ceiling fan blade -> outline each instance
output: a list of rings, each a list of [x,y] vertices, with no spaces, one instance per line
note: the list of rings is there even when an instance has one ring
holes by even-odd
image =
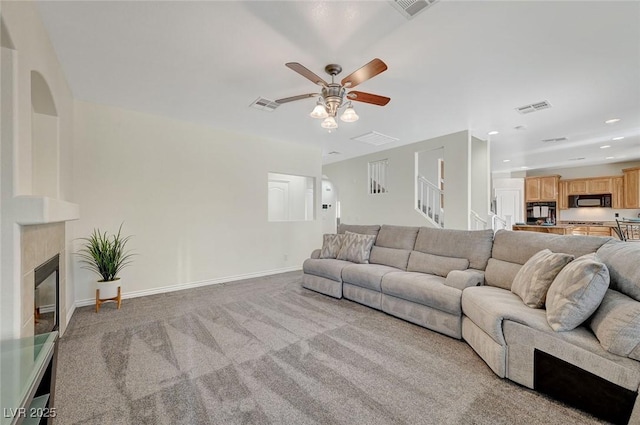
[[[352,91],[347,94],[347,98],[351,100],[382,106],[385,106],[391,99],[388,97],[367,93],[358,91]]]
[[[371,61],[356,71],[342,79],[341,84],[347,87],[354,87],[371,78],[387,70],[387,65],[381,60],[376,58]]]
[[[309,98],[314,97],[318,97],[321,95],[318,93],[312,93],[308,94],[300,95],[279,99],[275,100],[276,103],[281,104],[290,102]]]
[[[307,68],[300,64],[295,62],[291,62],[284,65],[311,81],[315,84],[322,86],[326,86],[329,84]]]

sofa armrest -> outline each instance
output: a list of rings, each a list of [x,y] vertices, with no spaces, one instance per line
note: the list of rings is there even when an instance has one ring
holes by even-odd
[[[309,258],[315,259],[319,259],[321,250],[320,249],[316,249],[311,253],[311,257]]]
[[[472,269],[462,270],[454,270],[449,272],[444,283],[445,285],[462,290],[469,287],[482,285],[484,282],[484,272],[480,270]]]

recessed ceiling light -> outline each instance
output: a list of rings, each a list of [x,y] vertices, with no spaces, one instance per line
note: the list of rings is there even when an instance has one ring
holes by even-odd
[[[612,147],[609,145],[604,145],[599,147],[601,148],[599,149],[604,149]]]
[[[604,158],[608,160],[609,159],[613,159],[616,157],[610,156],[608,157]]]
[[[618,118],[612,118],[614,119],[609,119],[604,122],[607,124],[613,124],[618,122],[621,120]]]
[[[510,159],[505,159],[501,162],[506,163],[507,163],[511,161]]]
[[[616,141],[624,139],[624,136],[620,136],[612,138],[613,141]]]
[[[489,134],[487,135],[496,135],[500,133],[497,131],[491,131],[487,133]]]
[[[522,166],[519,168],[524,169],[528,169],[531,167],[526,166]]]

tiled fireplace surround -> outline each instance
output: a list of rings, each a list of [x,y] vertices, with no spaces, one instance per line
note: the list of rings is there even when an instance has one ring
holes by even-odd
[[[33,336],[34,330],[34,283],[35,279],[34,268],[48,260],[56,254],[60,253],[59,308],[60,316],[59,320],[60,332],[64,332],[66,325],[66,263],[65,240],[65,222],[30,225],[22,225],[20,230],[22,299],[21,314],[21,337]]]

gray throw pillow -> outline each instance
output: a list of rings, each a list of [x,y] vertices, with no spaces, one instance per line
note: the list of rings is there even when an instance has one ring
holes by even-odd
[[[631,358],[636,360],[640,360],[640,302],[618,292],[608,289],[600,306],[595,313],[591,320],[590,327],[604,349],[614,354]]]
[[[373,235],[366,235],[354,233],[347,231],[341,248],[336,259],[350,261],[356,263],[369,263],[369,260],[371,249],[377,237]]]
[[[547,320],[550,326],[556,331],[569,331],[580,325],[593,314],[601,303],[609,286],[609,272],[605,264],[597,261],[595,253],[582,256],[574,260],[561,270],[549,288],[546,299]]]
[[[319,258],[324,259],[336,259],[342,245],[345,235],[343,234],[323,234],[323,243]]]
[[[552,252],[547,248],[533,255],[520,269],[514,278],[511,289],[512,292],[520,297],[527,306],[534,308],[543,308],[548,290],[553,281],[560,271],[570,262],[574,259],[573,255]]]

